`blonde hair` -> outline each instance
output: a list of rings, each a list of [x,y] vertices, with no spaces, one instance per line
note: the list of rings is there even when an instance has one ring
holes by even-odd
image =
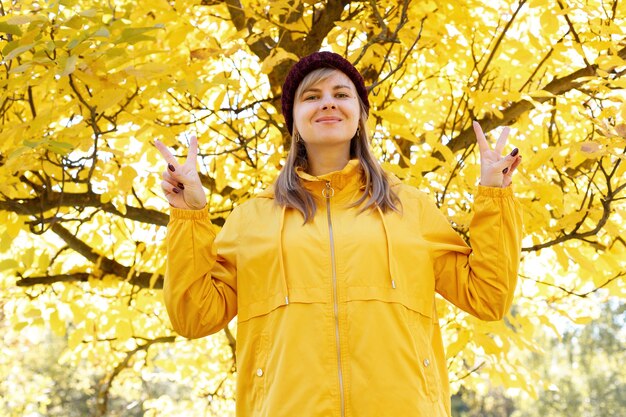
[[[357,95],[361,111],[359,122],[359,128],[350,143],[350,159],[355,158],[359,160],[363,172],[361,180],[365,187],[363,195],[351,206],[358,206],[365,203],[360,212],[378,207],[384,212],[391,210],[399,211],[400,200],[395,192],[391,189],[387,176],[372,152],[369,142],[366,123],[368,116],[365,106],[361,98]],[[302,213],[305,223],[312,219],[316,212],[316,205],[313,195],[303,186],[302,181],[296,172],[296,168],[300,168],[306,171],[308,167],[307,153],[303,140],[298,140],[299,134],[294,122],[291,146],[285,164],[276,181],[274,191],[277,204],[298,210]],[[298,86],[294,98],[298,99],[302,93],[312,86],[327,79],[337,69],[331,68],[320,68],[309,73]]]

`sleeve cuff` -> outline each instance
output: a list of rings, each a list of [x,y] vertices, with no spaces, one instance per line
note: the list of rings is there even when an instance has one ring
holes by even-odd
[[[495,198],[504,198],[513,196],[512,187],[510,186],[504,188],[494,187],[490,187],[478,185],[478,190],[477,195],[480,196]]]
[[[193,220],[209,220],[209,216],[208,211],[206,207],[202,209],[196,210],[175,208],[170,206],[170,219]]]

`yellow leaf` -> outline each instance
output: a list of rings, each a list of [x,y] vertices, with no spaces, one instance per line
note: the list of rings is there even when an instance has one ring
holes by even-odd
[[[261,73],[269,74],[273,69],[277,65],[283,61],[290,59],[293,61],[298,61],[299,57],[292,53],[286,51],[285,49],[279,47],[273,49],[269,56],[263,61],[261,68]]]
[[[172,373],[176,372],[177,368],[175,361],[171,359],[159,359],[153,362],[158,367],[165,371],[165,372]]]
[[[72,312],[73,318],[73,323],[80,323],[84,321],[86,317],[86,314],[85,307],[79,304],[75,303],[71,303],[70,308]]]
[[[30,268],[32,266],[34,259],[35,252],[35,248],[34,247],[30,247],[23,252],[22,259],[21,259],[26,268]]]
[[[457,334],[457,340],[449,345],[446,351],[446,358],[450,358],[456,356],[459,352],[465,348],[469,341],[470,337],[470,332],[462,328]]]
[[[586,271],[592,273],[594,278],[598,275],[596,268],[594,264],[588,257],[581,253],[580,249],[572,247],[566,247],[565,250],[571,257],[573,261]]]
[[[568,270],[569,264],[569,258],[565,252],[562,246],[557,245],[552,248],[554,252],[557,257],[558,262],[564,270]]]
[[[12,24],[8,24],[10,23],[0,21],[0,32],[6,33],[18,36],[22,36],[22,32],[18,25]]]
[[[117,88],[113,88],[109,89],[105,89],[100,91],[92,98],[91,103],[92,105],[96,106],[97,110],[96,111],[100,113],[113,106],[117,104],[121,101],[126,97],[126,90]]]
[[[220,109],[224,103],[224,99],[227,92],[227,90],[225,89],[220,89],[220,91],[217,96],[213,103],[213,108],[216,110]]]
[[[111,202],[116,209],[123,215],[125,215],[127,211],[127,209],[124,196],[115,196],[111,201]]]
[[[54,309],[50,315],[49,320],[51,330],[57,335],[60,336],[64,336],[66,331],[66,327],[65,322],[60,319],[59,315],[58,310]]]
[[[208,60],[208,59],[213,57],[218,56],[221,51],[219,49],[215,48],[199,48],[190,51],[190,58],[193,60]]]
[[[91,38],[108,38],[110,37],[110,33],[108,29],[104,27],[100,28],[95,32],[91,35]]]
[[[388,108],[377,113],[387,122],[397,125],[406,125],[408,121],[407,115],[397,110],[392,109]]]
[[[17,331],[15,332],[19,332],[23,329],[28,326],[29,323],[25,321],[20,321],[22,322],[18,322],[13,326],[13,330]]]
[[[623,59],[616,55],[612,55],[606,56],[600,56],[596,59],[596,63],[600,69],[607,71],[611,71],[617,67],[624,66],[626,63]]]
[[[25,24],[30,23],[38,19],[39,18],[35,15],[16,15],[8,17],[5,21],[4,19],[4,21],[9,24],[14,25],[21,25]]]
[[[41,317],[41,310],[38,308],[30,308],[25,312],[24,317],[30,318],[34,318]]]
[[[532,172],[538,169],[549,161],[558,150],[559,149],[552,147],[548,147],[550,148],[542,149],[538,150],[529,160],[525,161],[526,169],[527,171]]]
[[[32,44],[29,44],[17,47],[14,49],[4,57],[4,61],[9,61],[13,59],[34,47],[35,43],[30,43]],[[4,54],[4,49],[3,52]]]
[[[132,188],[134,179],[137,175],[136,171],[133,167],[126,165],[120,170],[118,178],[118,186],[120,191],[124,193],[128,192]]]
[[[131,325],[127,319],[120,319],[116,324],[115,328],[116,338],[118,341],[123,342],[127,340],[132,337],[133,333]]]
[[[561,333],[554,324],[548,317],[544,316],[539,316],[539,321],[545,326],[549,327],[560,340],[561,337]]]
[[[541,27],[543,31],[553,33],[557,33],[559,29],[560,25],[559,19],[552,10],[548,9],[540,16]]]
[[[113,194],[109,192],[105,192],[100,195],[100,200],[102,204],[106,204],[110,202],[113,196]]]
[[[39,256],[38,261],[38,269],[41,271],[45,271],[48,267],[50,263],[50,257],[48,253],[44,252]]]
[[[497,345],[493,339],[487,335],[479,333],[474,334],[474,339],[478,345],[482,347],[486,354],[497,354],[502,350]]]
[[[68,57],[67,58],[63,69],[59,74],[59,76],[63,77],[73,73],[76,68],[76,64],[78,60],[78,55],[72,55]]]
[[[19,268],[19,264],[16,260],[12,259],[7,259],[0,261],[0,272],[8,273],[9,272],[15,269]]]
[[[167,74],[170,68],[167,64],[163,63],[153,62],[148,63],[140,66],[132,66],[124,68],[124,72],[128,74],[136,77],[142,79],[150,79],[161,74]]]
[[[72,332],[68,339],[68,346],[70,350],[73,350],[82,343],[85,331],[85,329],[81,327]]]
[[[88,17],[93,17],[97,16],[97,9],[93,8],[90,9],[86,10],[85,10],[78,13],[79,16]]]

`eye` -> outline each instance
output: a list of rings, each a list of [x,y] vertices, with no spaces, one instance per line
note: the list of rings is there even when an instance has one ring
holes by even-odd
[[[318,96],[316,95],[308,95],[303,98],[304,101],[314,100],[318,98]]]
[[[343,92],[340,92],[336,94],[336,97],[341,98],[348,98],[351,96],[347,93]]]

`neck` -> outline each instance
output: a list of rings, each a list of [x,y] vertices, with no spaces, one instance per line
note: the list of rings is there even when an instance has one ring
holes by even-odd
[[[329,149],[327,145],[322,149],[315,149],[315,147],[307,146],[308,173],[314,176],[318,176],[343,169],[346,166],[350,159],[349,150],[349,144],[348,147],[344,147],[344,149]]]

